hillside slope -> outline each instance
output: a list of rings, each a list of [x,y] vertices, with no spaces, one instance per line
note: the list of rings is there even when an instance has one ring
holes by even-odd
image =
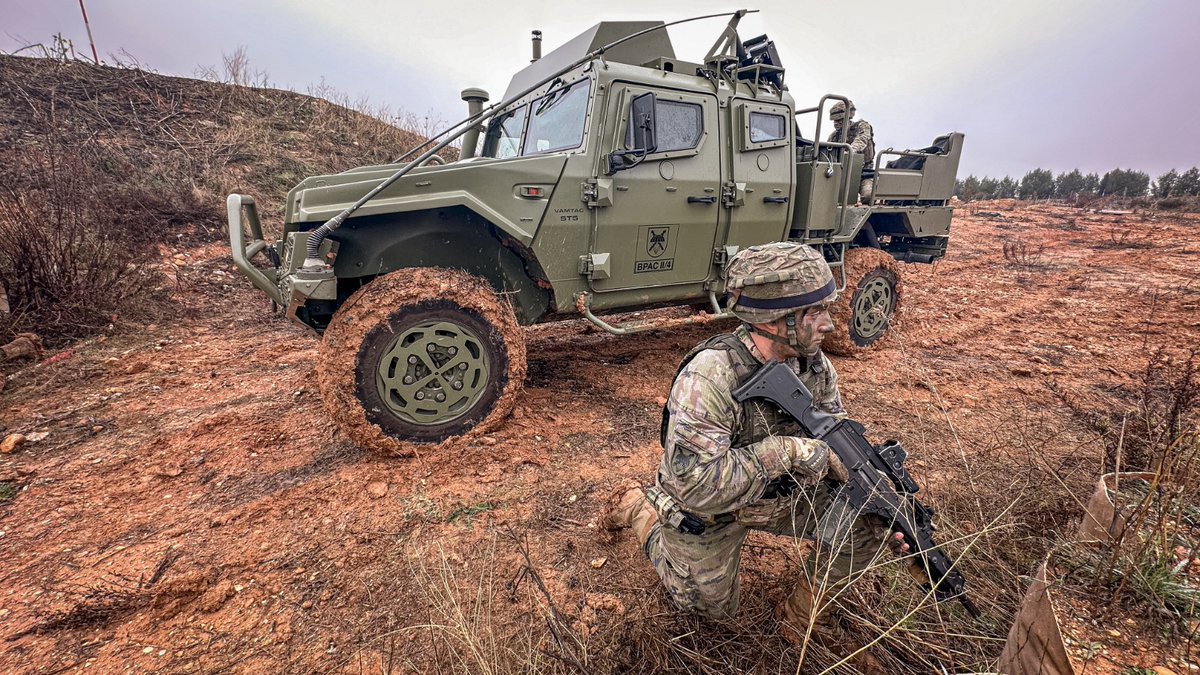
[[[92,160],[113,179],[159,187],[175,196],[195,190],[192,214],[197,224],[219,229],[224,217],[224,195],[234,191],[251,192],[265,204],[264,217],[279,214],[287,190],[305,176],[389,161],[425,139],[364,114],[318,98],[284,90],[252,88],[85,63],[0,55],[0,161],[7,166],[27,159],[27,150],[55,138]],[[111,162],[114,154],[126,162]]]
[[[280,90],[250,88],[83,63],[0,56],[0,261],[0,284],[13,314],[0,325],[0,344],[22,330],[39,334],[48,345],[61,345],[130,319],[152,316],[162,303],[165,279],[156,272],[156,261],[182,243],[224,239],[225,195],[237,191],[256,196],[267,233],[277,232],[287,190],[308,175],[340,171],[357,165],[386,163],[425,139],[369,116],[317,98]]]

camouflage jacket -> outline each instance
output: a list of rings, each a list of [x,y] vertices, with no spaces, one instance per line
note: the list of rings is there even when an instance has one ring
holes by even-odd
[[[730,393],[765,361],[753,343],[744,325],[732,333],[747,349],[706,348],[694,353],[675,379],[667,404],[663,453],[657,483],[688,512],[709,517],[737,511],[760,500],[770,481],[790,471],[800,484],[815,484],[827,470],[828,448],[823,442],[799,436],[797,425],[773,405],[755,399],[739,405]],[[837,384],[837,376],[827,357],[822,353],[805,365],[795,358],[788,362],[812,393],[815,405],[832,414],[845,416]]]
[[[851,122],[847,132],[846,142],[850,145],[853,152],[864,154],[863,170],[873,169],[875,157],[875,146],[873,138],[873,129],[867,121],[860,119]],[[831,142],[839,142],[839,132],[835,129],[828,139]]]

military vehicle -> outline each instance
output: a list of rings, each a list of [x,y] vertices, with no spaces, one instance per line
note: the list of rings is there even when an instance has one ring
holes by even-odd
[[[825,107],[848,98],[830,93],[810,107],[796,109],[774,42],[765,36],[742,41],[736,32],[742,9],[731,17],[712,49],[699,63],[677,59],[665,28],[679,22],[601,22],[542,57],[535,31],[532,63],[514,75],[502,101],[485,108],[489,94],[476,88],[463,91],[470,117],[394,163],[307,178],[288,193],[282,238],[266,242],[252,197],[232,194],[227,201],[233,260],[283,315],[324,335],[317,370],[325,406],[348,436],[363,447],[405,455],[424,444],[454,445],[496,426],[510,411],[522,387],[526,361],[522,325],[581,317],[609,333],[620,334],[728,317],[722,304],[724,266],[741,247],[782,240],[805,242],[823,251],[844,290],[835,315],[840,331],[827,340],[827,351],[844,354],[871,347],[886,335],[900,299],[899,262],[928,263],[944,256],[950,231],[951,196],[964,136],[950,132],[922,150],[882,150],[877,157],[872,203],[856,203],[864,158],[843,141],[820,140]],[[688,304],[699,311],[656,321],[614,321],[612,313]],[[460,158],[446,163],[439,154],[461,137]],[[802,138],[799,122],[816,122],[813,138]]]

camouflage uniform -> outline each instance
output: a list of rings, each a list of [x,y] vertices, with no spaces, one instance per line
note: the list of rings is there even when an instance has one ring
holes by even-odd
[[[731,616],[738,608],[738,567],[743,543],[750,530],[761,530],[795,538],[815,538],[818,520],[833,500],[833,487],[823,479],[828,469],[829,449],[826,443],[802,436],[798,424],[773,405],[760,400],[734,401],[732,392],[766,361],[749,334],[757,325],[786,319],[791,340],[797,328],[793,318],[800,307],[823,305],[837,297],[833,275],[821,254],[808,246],[780,243],[749,247],[733,259],[728,269],[731,310],[745,322],[731,334],[715,336],[685,356],[665,407],[661,441],[664,448],[655,487],[649,490],[649,503],[637,488],[625,491],[610,525],[633,527],[669,595],[678,606],[716,619]],[[821,545],[804,563],[812,585],[835,586],[870,564],[887,535],[859,517],[836,537],[836,547]],[[787,363],[810,391],[816,407],[844,418],[835,370],[820,350],[812,358],[788,358]],[[703,533],[681,532],[671,508],[678,508],[704,523]],[[789,472],[799,486],[793,490],[781,489],[776,479]]]
[[[741,545],[752,528],[795,538],[814,538],[819,518],[832,499],[831,486],[822,479],[827,471],[828,449],[823,442],[798,436],[796,424],[772,405],[754,400],[740,404],[734,401],[730,392],[757,369],[763,360],[744,325],[728,336],[719,336],[698,346],[677,376],[668,401],[665,449],[657,477],[658,487],[670,495],[685,510],[705,522],[706,530],[697,536],[655,523],[643,547],[676,605],[713,618],[728,618],[739,605],[738,571]],[[867,566],[880,549],[881,534],[861,518],[855,520],[845,544],[836,551],[820,550],[808,556],[805,571],[817,584],[834,585]],[[823,353],[808,362],[791,358],[788,363],[813,394],[815,404],[829,413],[844,416],[835,370]],[[770,494],[768,483],[789,471],[801,487],[788,495]]]
[[[867,121],[860,119],[851,122],[846,131],[846,141],[851,147],[852,152],[864,154],[863,170],[874,169],[875,151],[872,126]],[[840,131],[835,129],[828,139],[831,142],[840,142]]]
[[[853,120],[855,110],[853,104],[850,104],[850,115],[851,120],[846,131],[846,141],[850,146],[852,152],[864,154],[863,167],[864,172],[870,172],[874,170],[875,152],[875,146],[873,138],[873,129],[867,121],[861,119]],[[873,195],[874,177],[862,177],[858,191],[864,203],[869,203]],[[846,115],[846,106],[840,102],[831,107],[830,114],[832,119],[844,119]],[[841,132],[836,129],[830,134],[828,141],[833,142],[840,142],[840,136]]]

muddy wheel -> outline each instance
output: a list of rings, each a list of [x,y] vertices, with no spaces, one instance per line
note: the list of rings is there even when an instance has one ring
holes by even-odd
[[[884,341],[892,331],[893,320],[900,308],[901,284],[898,262],[890,255],[878,249],[856,248],[847,252],[845,266],[847,286],[830,310],[836,330],[824,339],[824,350],[831,354],[848,356],[876,347]],[[835,267],[833,276],[840,281],[840,274]]]
[[[510,305],[483,279],[458,270],[438,268],[410,268],[379,277],[355,293],[340,308],[327,328],[321,345],[318,374],[322,397],[329,414],[352,441],[365,448],[393,455],[409,455],[433,445],[446,449],[494,428],[509,413],[522,386],[526,368],[524,337]]]

